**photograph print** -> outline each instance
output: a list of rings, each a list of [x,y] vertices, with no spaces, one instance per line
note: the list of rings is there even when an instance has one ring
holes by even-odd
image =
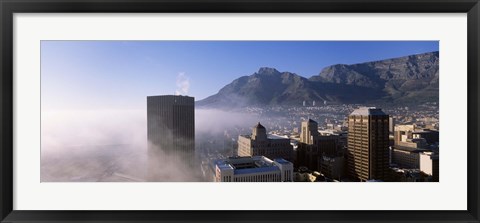
[[[439,41],[157,41],[76,41],[48,40],[41,43],[41,182],[271,182],[331,183],[335,182],[439,182]]]

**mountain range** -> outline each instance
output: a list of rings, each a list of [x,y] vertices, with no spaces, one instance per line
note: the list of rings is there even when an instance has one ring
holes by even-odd
[[[196,106],[219,107],[225,107],[255,105],[302,105],[304,100],[309,106],[314,102],[319,103],[335,104],[344,103],[413,103],[438,102],[439,92],[439,51],[431,52],[383,60],[348,65],[344,64],[338,64],[326,67],[317,75],[306,78],[291,72],[280,72],[274,68],[262,67],[256,72],[248,76],[243,76],[234,80],[229,84],[220,89],[218,93],[196,102]]]

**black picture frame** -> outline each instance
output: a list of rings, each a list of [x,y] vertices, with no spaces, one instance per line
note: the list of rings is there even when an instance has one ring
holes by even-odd
[[[0,43],[1,55],[0,65],[1,69],[1,102],[2,110],[0,114],[1,131],[0,138],[0,216],[1,222],[130,222],[154,221],[169,222],[334,222],[361,222],[384,221],[409,222],[479,222],[479,163],[480,158],[478,150],[479,102],[479,38],[479,24],[480,5],[478,0],[336,0],[201,0],[82,0],[0,0],[1,22],[1,39]],[[467,13],[468,29],[468,143],[468,202],[466,211],[302,211],[107,211],[33,211],[13,210],[13,127],[13,119],[14,115],[13,104],[13,13],[48,13],[149,13],[158,12],[201,13],[207,12],[212,13],[287,13],[291,12],[302,13],[310,12],[325,13]],[[456,193],[453,191],[445,191],[445,193]]]

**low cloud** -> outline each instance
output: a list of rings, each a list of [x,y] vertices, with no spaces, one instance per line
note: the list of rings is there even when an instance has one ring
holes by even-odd
[[[89,111],[70,111],[42,112],[41,141],[41,182],[87,182],[104,181],[108,182],[117,181],[148,181],[148,160],[147,123],[146,110],[93,110]],[[224,111],[217,109],[195,109],[195,129],[196,141],[209,140],[224,136],[225,131],[230,130],[230,134],[251,133],[251,128],[258,120],[257,115],[245,114],[240,112]],[[165,176],[165,181],[177,182],[190,181],[201,181],[202,179],[193,171],[167,157],[168,155],[162,153],[161,157],[165,158],[162,165],[155,169],[158,175]],[[197,166],[193,168],[201,168]]]
[[[223,133],[225,130],[237,128],[243,128],[253,126],[257,123],[259,119],[258,115],[244,113],[232,111],[226,111],[218,109],[208,109],[195,109],[195,126],[197,134],[201,134],[205,133],[216,134]]]

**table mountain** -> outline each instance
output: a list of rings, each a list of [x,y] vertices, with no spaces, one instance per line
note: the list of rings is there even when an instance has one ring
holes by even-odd
[[[350,65],[339,64],[327,67],[322,70],[319,75],[309,78],[310,81],[322,83],[330,83],[343,84],[351,86],[360,86],[372,89],[380,89],[384,92],[380,99],[395,102],[406,102],[410,100],[417,101],[438,101],[439,77],[439,51],[420,54],[391,59]]]
[[[288,72],[280,72],[273,68],[263,67],[250,76],[242,76],[224,87],[216,94],[197,102],[197,106],[222,107],[257,105],[301,105],[305,100],[310,106],[314,100],[318,103],[365,103],[370,102],[419,103],[429,101],[438,101],[439,65],[439,51],[377,61],[349,65],[339,64],[326,67],[318,74],[307,79],[294,73]]]

